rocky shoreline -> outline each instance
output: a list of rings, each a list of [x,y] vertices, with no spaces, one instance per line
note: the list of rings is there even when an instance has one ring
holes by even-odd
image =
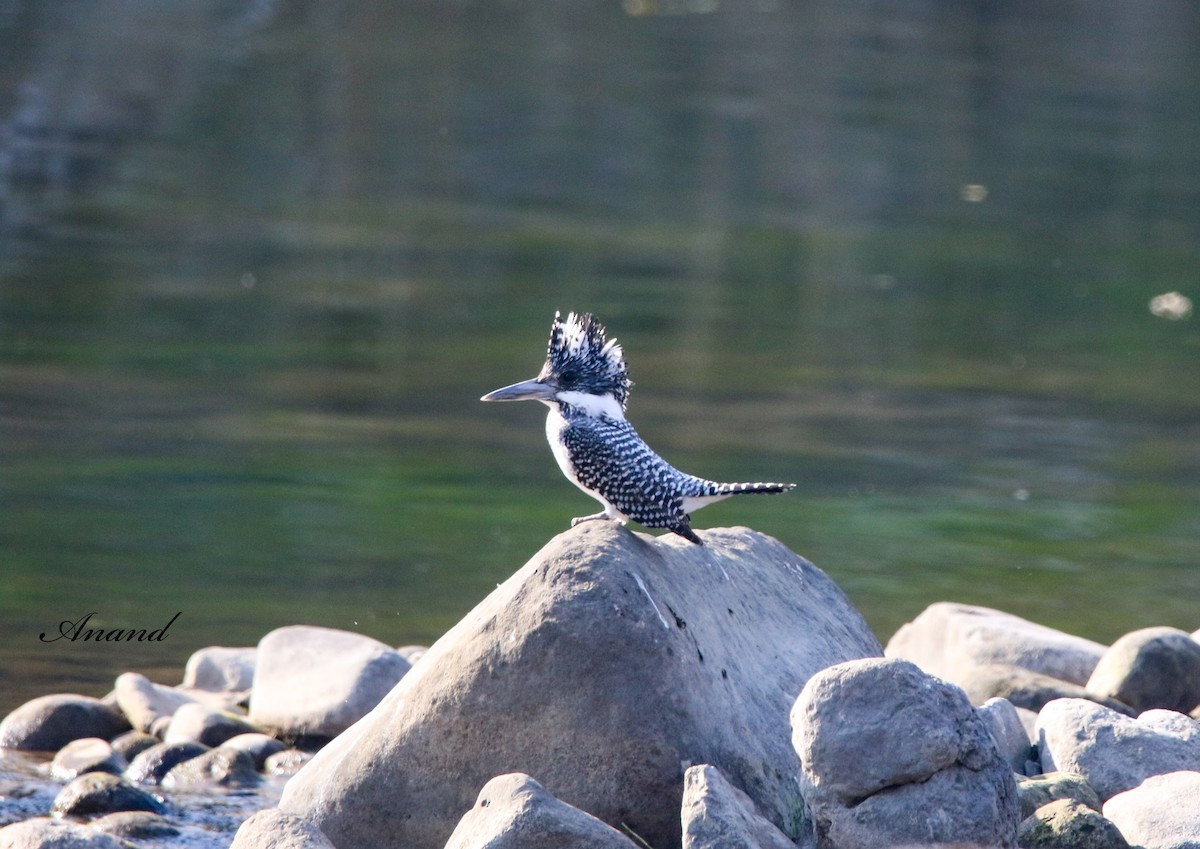
[[[258,849],[481,849],[488,847],[835,849],[933,845],[1075,849],[1200,847],[1200,643],[1189,633],[1161,626],[1135,631],[1106,646],[987,608],[936,602],[881,646],[844,594],[824,573],[771,538],[741,528],[703,531],[704,547],[593,521],[557,537],[431,647],[394,648],[362,635],[305,625],[272,630],[255,647],[203,649],[188,661],[180,686],[168,686],[125,672],[105,698],[52,694],[21,705],[0,722],[0,849],[166,847]]]

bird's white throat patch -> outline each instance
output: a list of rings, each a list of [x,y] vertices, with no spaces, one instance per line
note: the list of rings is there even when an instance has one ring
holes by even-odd
[[[556,396],[557,400],[596,418],[604,417],[616,421],[622,421],[626,419],[620,403],[611,394],[597,395],[576,391],[559,391]]]

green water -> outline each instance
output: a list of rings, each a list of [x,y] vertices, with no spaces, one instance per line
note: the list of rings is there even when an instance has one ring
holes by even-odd
[[[544,440],[540,405],[482,406],[479,395],[537,372],[554,310],[594,310],[623,343],[635,384],[628,414],[643,436],[676,466],[713,478],[796,480],[787,497],[729,500],[696,515],[696,527],[744,524],[773,535],[832,574],[883,639],[930,603],[948,599],[994,606],[1103,641],[1147,625],[1200,626],[1200,316],[1154,316],[1150,300],[1169,291],[1200,300],[1200,11],[1173,3],[1064,5],[1044,9],[906,4],[764,4],[738,9],[627,3],[488,5],[273,3],[148,19],[120,0],[87,8],[43,0],[0,13],[0,213],[0,711],[47,691],[103,692],[127,668],[173,684],[197,647],[251,644],[275,626],[305,622],[360,631],[391,643],[430,642],[593,503],[560,476]],[[162,643],[83,644],[38,639],[89,612],[102,627],[157,627],[181,612]]]

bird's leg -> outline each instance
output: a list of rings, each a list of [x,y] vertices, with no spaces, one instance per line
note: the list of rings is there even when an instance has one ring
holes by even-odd
[[[571,527],[574,527],[584,522],[601,519],[611,519],[607,511],[602,511],[598,513],[586,516],[573,518],[571,522]]]

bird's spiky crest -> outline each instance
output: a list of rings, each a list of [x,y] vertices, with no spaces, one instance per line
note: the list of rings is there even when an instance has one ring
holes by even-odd
[[[546,362],[541,377],[554,377],[563,387],[597,395],[610,394],[625,408],[632,383],[628,377],[628,368],[623,359],[623,351],[616,339],[607,340],[605,328],[591,313],[570,313],[564,322],[560,313],[556,312],[548,346]]]

